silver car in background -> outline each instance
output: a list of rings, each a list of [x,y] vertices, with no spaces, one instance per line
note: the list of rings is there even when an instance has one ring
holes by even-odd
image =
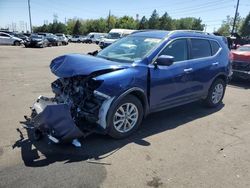
[[[68,45],[68,38],[64,35],[66,34],[60,33],[56,33],[55,35],[57,36],[59,41],[64,45]]]
[[[10,45],[21,46],[19,45],[23,44],[23,40],[19,38],[3,32],[0,32],[0,45]]]

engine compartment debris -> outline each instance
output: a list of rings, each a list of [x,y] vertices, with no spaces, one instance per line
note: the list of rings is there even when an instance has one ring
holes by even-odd
[[[51,84],[52,90],[55,94],[55,101],[59,104],[67,104],[70,108],[71,114],[73,119],[76,123],[78,125],[84,120],[86,120],[93,123],[97,121],[98,121],[98,117],[99,109],[105,99],[106,98],[95,96],[94,94],[94,90],[101,84],[88,77],[78,76],[74,76],[76,77],[64,78],[60,78],[55,81]]]
[[[75,77],[63,78],[59,78],[50,85],[55,96],[51,98],[40,96],[38,98],[31,108],[32,110],[31,122],[35,129],[35,138],[40,139],[45,133],[51,141],[55,143],[60,143],[71,142],[76,147],[81,147],[81,143],[76,138],[85,137],[91,132],[104,132],[104,129],[100,126],[100,122],[103,122],[102,114],[105,120],[107,109],[107,105],[108,96],[93,91],[102,83],[93,80],[91,76],[73,76]],[[109,106],[111,102],[108,102]]]

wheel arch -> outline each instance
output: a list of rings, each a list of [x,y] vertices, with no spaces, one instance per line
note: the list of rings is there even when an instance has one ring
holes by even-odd
[[[110,111],[111,113],[114,109],[117,103],[125,97],[129,95],[132,95],[136,97],[141,103],[143,107],[143,117],[145,117],[148,113],[149,106],[147,101],[147,96],[143,89],[142,89],[138,87],[134,87],[127,90],[115,98],[110,106],[110,107],[107,114],[106,118],[109,118],[105,120],[107,121],[110,117]]]
[[[120,95],[116,98],[115,102],[118,102],[123,98],[129,95],[132,95],[138,98],[138,99],[141,103],[143,107],[143,110],[144,114],[143,112],[144,116],[143,114],[144,118],[147,114],[148,112],[148,105],[149,107],[147,100],[148,102],[147,96],[143,89],[142,89],[138,87],[135,87],[131,88],[127,90]]]
[[[216,75],[210,82],[208,86],[207,87],[206,92],[202,98],[203,98],[203,99],[207,97],[209,90],[213,83],[218,79],[222,79],[225,83],[226,85],[228,81],[228,76],[225,74],[221,73],[221,74]]]
[[[223,74],[219,74],[221,75],[217,75],[214,79],[212,83],[216,80],[218,79],[222,79],[226,84],[228,80],[228,79],[227,75]]]

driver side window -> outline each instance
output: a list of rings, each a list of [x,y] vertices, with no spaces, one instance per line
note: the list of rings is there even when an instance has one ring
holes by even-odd
[[[188,47],[187,40],[185,39],[179,39],[177,40],[176,40],[170,43],[160,54],[161,55],[169,55],[174,57],[174,62],[183,61],[188,59]]]

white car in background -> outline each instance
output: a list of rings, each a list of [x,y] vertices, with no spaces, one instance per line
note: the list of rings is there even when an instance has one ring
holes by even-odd
[[[122,29],[111,29],[106,38],[101,39],[99,43],[100,48],[102,49],[108,46],[117,40],[128,35],[133,33],[134,32],[138,30]]]
[[[69,40],[69,42],[79,42],[77,43],[83,42],[84,38],[83,36],[79,35],[73,35]]]
[[[23,44],[23,40],[17,37],[15,37],[9,34],[2,32],[0,32],[0,45],[10,45],[21,46],[19,45]]]
[[[103,38],[107,37],[107,33],[100,33],[92,32],[88,34],[83,42],[86,43],[94,43],[99,44],[99,43]]]

